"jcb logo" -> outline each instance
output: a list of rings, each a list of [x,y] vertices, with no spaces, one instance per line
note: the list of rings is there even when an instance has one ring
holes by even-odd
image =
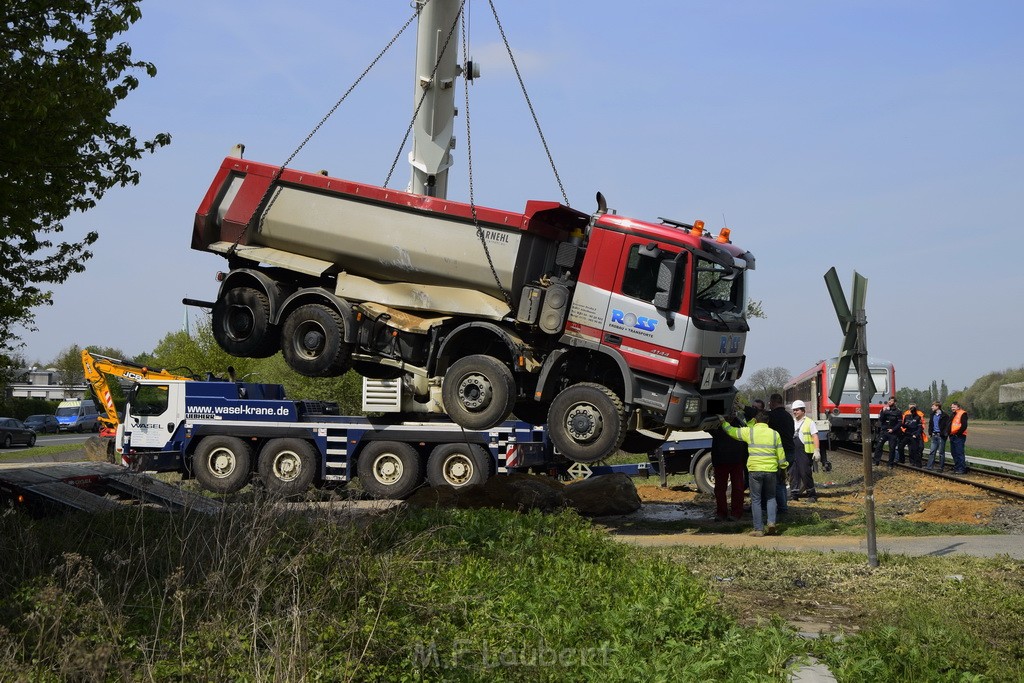
[[[653,332],[658,324],[657,320],[644,317],[639,317],[631,313],[628,313],[617,309],[613,309],[612,314],[612,322],[636,329],[649,332]]]

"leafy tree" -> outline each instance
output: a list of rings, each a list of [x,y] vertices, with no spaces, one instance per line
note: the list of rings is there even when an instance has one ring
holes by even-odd
[[[767,404],[768,399],[772,393],[782,393],[782,388],[791,377],[791,373],[785,368],[776,366],[757,370],[752,373],[742,388],[743,393],[751,399],[760,398]]]
[[[95,206],[109,188],[137,184],[141,176],[130,163],[170,142],[170,136],[162,133],[140,143],[128,126],[111,121],[112,110],[139,85],[138,71],[152,77],[157,72],[151,63],[132,60],[132,49],[125,43],[115,43],[115,39],[141,17],[140,0],[7,0],[0,5],[0,163],[0,292],[0,366],[22,345],[15,332],[16,326],[34,330],[34,307],[51,304],[51,293],[44,286],[62,283],[71,275],[82,271],[98,235],[94,230],[78,241],[61,242],[53,236],[63,231],[62,221],[77,210],[83,212]]]

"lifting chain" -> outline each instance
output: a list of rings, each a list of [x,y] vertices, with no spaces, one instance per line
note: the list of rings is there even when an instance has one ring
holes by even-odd
[[[471,128],[469,98],[469,81],[467,80],[464,87],[464,101],[466,128],[467,168],[469,191],[469,203],[477,235],[483,247],[485,255],[493,277],[503,297],[509,308],[510,312],[514,314],[513,302],[510,294],[503,285],[497,272],[487,245],[484,232],[479,222],[474,197],[474,189],[472,159],[472,151]],[[465,26],[462,38],[462,44],[464,61],[468,60],[468,51]],[[465,25],[465,14],[462,13],[463,22]]]
[[[500,34],[518,80],[522,92],[529,109],[552,170],[566,206],[571,206],[544,135],[537,115],[526,89],[524,82],[494,5],[493,0],[488,0],[493,15]]]

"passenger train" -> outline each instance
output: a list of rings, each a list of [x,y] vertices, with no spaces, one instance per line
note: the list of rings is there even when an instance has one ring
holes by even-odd
[[[783,397],[787,406],[797,399],[803,400],[807,406],[807,415],[815,420],[824,444],[826,433],[829,442],[861,442],[861,408],[858,376],[852,365],[847,376],[839,405],[832,403],[829,397],[838,362],[838,356],[819,362],[809,369],[787,382],[783,389]],[[872,421],[872,433],[875,432],[879,413],[890,397],[895,396],[896,390],[894,365],[889,361],[868,357],[868,368],[875,386],[875,392],[869,399],[869,414]]]

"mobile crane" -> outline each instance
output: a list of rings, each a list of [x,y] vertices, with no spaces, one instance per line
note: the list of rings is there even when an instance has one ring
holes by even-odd
[[[135,381],[143,379],[166,380],[191,380],[195,378],[174,374],[164,369],[156,370],[130,362],[96,354],[91,354],[88,349],[83,349],[81,353],[82,364],[85,377],[97,398],[101,403],[106,415],[98,419],[101,424],[100,437],[114,437],[120,421],[105,375],[110,375]]]

